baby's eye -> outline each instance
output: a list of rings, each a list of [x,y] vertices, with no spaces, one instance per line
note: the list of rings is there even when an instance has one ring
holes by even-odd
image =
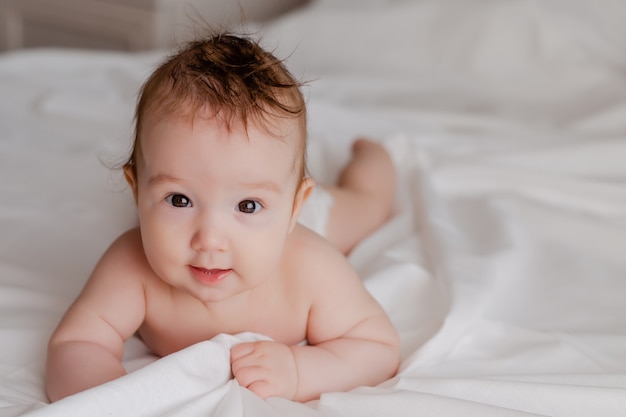
[[[170,194],[166,199],[167,203],[168,203],[174,207],[191,207],[191,200],[187,197],[185,195],[179,194]]]
[[[252,200],[242,200],[238,205],[238,210],[243,213],[250,214],[252,214],[258,212],[262,207],[262,206],[258,201]]]

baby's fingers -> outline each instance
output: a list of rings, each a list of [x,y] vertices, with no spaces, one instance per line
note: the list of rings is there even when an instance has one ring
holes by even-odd
[[[246,356],[250,355],[254,351],[255,347],[254,342],[246,342],[233,346],[230,351],[231,364]]]
[[[255,394],[262,399],[265,399],[271,397],[278,396],[279,394],[277,390],[268,382],[264,380],[260,380],[252,383],[246,387]]]
[[[272,396],[280,396],[291,400],[295,396],[297,389],[297,371],[294,357],[290,347],[279,343],[264,341],[257,342],[245,343],[235,346],[231,350],[231,366],[234,377],[240,385],[249,389],[260,397],[265,398]]]
[[[248,366],[237,370],[236,372],[233,366],[233,373],[239,385],[248,389],[259,397],[263,399],[276,396],[286,396],[283,385],[276,381],[272,382],[270,381],[271,377],[267,369],[257,366]]]
[[[240,385],[247,388],[254,383],[266,378],[268,372],[261,360],[260,362],[255,352],[258,346],[254,343],[242,343],[231,348],[231,367],[233,375]]]
[[[266,380],[267,372],[262,368],[258,366],[238,366],[233,363],[233,374],[238,383],[243,387],[251,389],[251,386]]]

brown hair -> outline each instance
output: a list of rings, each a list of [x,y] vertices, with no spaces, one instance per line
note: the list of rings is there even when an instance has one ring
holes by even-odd
[[[246,128],[251,123],[264,128],[270,133],[276,117],[298,118],[302,140],[297,144],[301,157],[298,164],[301,180],[305,172],[306,134],[306,107],[300,88],[302,84],[293,77],[280,60],[260,47],[258,43],[245,36],[225,33],[190,42],[168,58],[154,71],[141,88],[135,112],[135,130],[133,150],[124,167],[130,167],[136,177],[136,164],[141,152],[140,138],[145,119],[148,114],[160,118],[169,116],[188,117],[192,120],[201,112],[208,111],[230,130],[237,123]]]

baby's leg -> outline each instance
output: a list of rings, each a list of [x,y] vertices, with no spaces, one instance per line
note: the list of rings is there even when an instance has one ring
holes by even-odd
[[[378,143],[364,139],[357,139],[353,145],[352,158],[342,172],[335,187],[323,186],[326,190],[330,192],[334,199],[334,203],[330,211],[327,227],[326,237],[340,249],[345,254],[349,253],[357,243],[379,227],[391,217],[395,197],[396,175],[392,160],[384,148]]]

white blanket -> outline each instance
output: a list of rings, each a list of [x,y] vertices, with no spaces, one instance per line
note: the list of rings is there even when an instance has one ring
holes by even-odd
[[[187,416],[197,416],[244,415],[243,410],[250,407],[263,407],[263,401],[244,388],[239,387],[236,381],[232,379],[230,367],[230,348],[239,343],[266,339],[261,336],[248,333],[233,336],[229,335],[220,335],[209,341],[202,342],[149,364],[142,368],[114,381],[66,398],[52,405],[27,414],[33,417],[40,415],[65,417],[78,416],[168,416],[174,413]]]
[[[349,258],[368,288],[384,307],[402,336],[402,366],[399,375],[379,386],[323,395],[319,401],[303,404],[277,399],[262,401],[230,381],[225,353],[233,337],[208,341],[157,361],[136,338],[129,340],[124,364],[134,372],[124,378],[48,406],[43,389],[46,340],[107,245],[122,231],[136,223],[132,199],[116,166],[126,156],[132,131],[132,114],[137,88],[163,54],[130,54],[48,50],[0,55],[0,348],[0,417],[14,417],[30,412],[38,416],[98,415],[193,416],[505,416],[622,417],[626,415],[626,99],[626,6],[620,1],[369,0],[318,0],[306,9],[271,23],[263,40],[269,44],[280,41],[278,51],[296,73],[313,80],[305,90],[309,105],[311,173],[321,181],[332,181],[347,158],[352,139],[360,134],[393,143],[401,177],[396,217],[356,248]]]

